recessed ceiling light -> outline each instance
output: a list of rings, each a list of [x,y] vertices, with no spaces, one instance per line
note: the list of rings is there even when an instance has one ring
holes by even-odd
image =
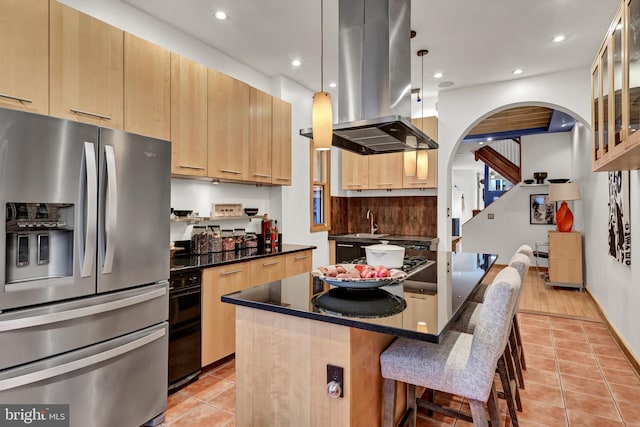
[[[291,65],[295,67],[299,67],[301,65],[301,61],[297,59],[296,59],[292,61]]]
[[[492,137],[488,137],[487,140],[487,141],[491,141],[494,139]]]
[[[485,143],[483,142],[479,142],[479,145],[483,145]]]
[[[516,75],[524,73],[523,72],[523,70],[521,69],[516,69],[512,71],[512,74]]]
[[[443,74],[441,72],[437,72],[432,76],[437,79],[444,77],[443,76]]]
[[[335,82],[332,82],[328,85],[332,88],[335,88],[337,86]]]
[[[566,40],[566,36],[564,35],[557,35],[552,39],[554,43],[555,42],[558,43]]]
[[[216,11],[214,15],[215,18],[219,20],[226,20],[227,18],[227,14],[223,11]]]

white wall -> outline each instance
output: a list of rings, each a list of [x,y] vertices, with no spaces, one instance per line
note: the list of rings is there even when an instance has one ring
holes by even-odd
[[[529,211],[529,195],[534,194],[548,194],[549,188],[547,183],[543,185],[519,184],[512,189],[513,195],[508,198],[502,197],[464,225],[462,230],[463,240],[462,248],[466,251],[480,251],[487,250],[498,255],[498,263],[506,264],[520,244],[527,244],[534,248],[535,242],[547,242],[547,231],[556,227],[530,224]],[[533,178],[533,171],[548,172],[548,178],[564,178],[573,179],[572,165],[570,161],[574,132],[557,133],[523,136],[521,141],[522,179]],[[576,224],[582,216],[577,202],[569,202],[571,210],[575,211]],[[455,216],[455,190],[453,190],[454,198],[454,206],[452,210]],[[488,219],[488,213],[494,213],[494,219]],[[543,267],[547,265],[547,260],[540,260]],[[454,183],[456,183],[455,177],[460,171],[455,170],[454,175]]]
[[[461,232],[462,230],[462,225],[472,217],[472,211],[477,205],[477,201],[478,194],[477,171],[469,169],[455,169],[452,176],[453,181],[452,190],[452,218],[460,218]],[[464,197],[464,210],[462,200]]]
[[[607,173],[591,173],[590,119],[590,89],[589,70],[584,68],[534,77],[443,92],[439,94],[439,166],[438,215],[442,218],[446,217],[451,206],[451,187],[452,183],[450,164],[458,143],[476,123],[497,111],[520,105],[536,105],[551,106],[571,115],[587,126],[578,125],[570,137],[571,152],[562,154],[550,161],[558,160],[566,172],[574,176],[557,176],[572,178],[581,185],[582,200],[574,203],[575,229],[584,232],[584,260],[585,284],[636,356],[640,354],[640,334],[637,329],[640,324],[640,311],[636,308],[640,300],[640,259],[633,256],[631,267],[621,266],[608,256],[607,214],[608,192]],[[632,171],[630,180],[631,194],[631,206],[632,242],[640,241],[640,222],[640,199],[634,194],[640,186],[640,176],[637,171]],[[449,221],[439,221],[440,249],[446,249],[451,233]],[[497,230],[492,239],[508,242],[522,237],[519,231],[505,232]],[[466,229],[463,247],[467,250]],[[482,247],[488,247],[493,243],[485,241]]]
[[[282,76],[270,77],[238,61],[119,0],[61,0],[66,4],[110,24],[247,83],[252,86],[292,103],[292,185],[288,187],[259,187],[249,184],[222,183],[215,185],[206,181],[172,179],[171,204],[176,209],[192,209],[204,216],[209,215],[212,203],[242,203],[244,207],[259,207],[259,213],[267,212],[271,217],[279,220],[278,225],[283,234],[283,243],[316,245],[313,262],[314,267],[329,263],[327,232],[310,233],[309,166],[309,139],[299,136],[299,129],[310,127],[311,119],[312,91]],[[258,231],[259,220],[218,222],[225,228],[243,227],[250,231]],[[191,228],[183,223],[172,223],[171,239],[176,240],[189,237]]]

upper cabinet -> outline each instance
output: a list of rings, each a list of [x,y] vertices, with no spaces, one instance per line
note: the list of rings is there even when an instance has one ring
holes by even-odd
[[[398,189],[402,188],[403,162],[403,153],[392,153],[388,154],[371,155],[367,156],[369,161],[369,189]]]
[[[123,31],[57,2],[53,0],[50,3],[50,115],[117,129],[123,129],[123,41],[124,35]]]
[[[0,69],[0,107],[16,109],[42,114],[48,114],[49,110],[49,5],[47,1],[37,0],[0,0],[0,56],[3,60]]]
[[[209,150],[208,177],[244,181],[249,179],[249,121],[250,89],[249,85],[217,71],[208,69],[208,138]]]
[[[170,126],[170,102],[171,78],[170,51],[125,32],[124,39],[124,127],[126,131],[166,140],[171,139]]]
[[[291,158],[292,154],[291,137],[291,131],[292,127],[291,118],[291,104],[277,98],[272,97],[272,178],[271,183],[278,185],[291,185]]]
[[[344,150],[342,150],[342,166],[341,181],[343,190],[359,190],[368,189],[369,175],[369,156],[360,155],[355,153]]]
[[[251,88],[250,93],[250,115],[249,138],[249,180],[261,183],[271,183],[272,179],[272,97],[268,94],[255,88]]]
[[[204,66],[172,52],[171,55],[171,130],[172,152],[172,174],[207,177],[207,159],[208,153],[207,144],[207,70]]]
[[[640,107],[640,44],[640,0],[623,0],[591,68],[592,124],[592,171],[608,171],[640,169]]]

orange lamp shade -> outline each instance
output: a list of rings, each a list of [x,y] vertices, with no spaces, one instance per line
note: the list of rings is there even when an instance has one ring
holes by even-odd
[[[328,92],[316,92],[313,97],[312,118],[312,128],[314,148],[317,150],[330,150],[333,136],[332,129],[333,125],[331,97]]]

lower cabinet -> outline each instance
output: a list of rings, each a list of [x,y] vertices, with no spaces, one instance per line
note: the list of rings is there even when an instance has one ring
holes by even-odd
[[[206,366],[235,352],[235,306],[221,302],[221,295],[236,292],[249,287],[250,273],[250,263],[246,262],[205,269],[203,273],[202,298],[202,366]]]
[[[550,284],[554,286],[559,286],[583,288],[582,261],[582,236],[580,232],[574,231],[570,232],[548,231],[549,243],[549,276]]]
[[[235,331],[236,306],[221,302],[221,296],[287,277],[311,271],[312,263],[312,251],[305,251],[279,255],[217,267],[203,269],[202,284],[202,336],[201,355],[203,367],[232,354],[236,351]]]
[[[250,286],[255,286],[279,280],[285,277],[285,272],[286,260],[285,255],[279,255],[250,261],[251,276],[250,281]]]
[[[312,267],[312,255],[311,251],[306,251],[304,252],[288,254],[287,253],[286,258],[285,277],[293,276],[296,275],[311,271]]]

